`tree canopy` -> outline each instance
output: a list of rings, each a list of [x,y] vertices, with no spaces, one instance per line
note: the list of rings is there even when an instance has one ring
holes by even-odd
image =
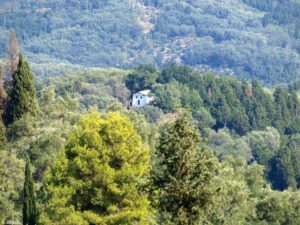
[[[71,133],[64,148],[63,148],[55,161],[55,166],[46,172],[46,186],[48,194],[48,199],[45,208],[47,214],[44,215],[42,220],[44,224],[54,223],[59,224],[116,224],[149,224],[149,219],[151,215],[149,203],[147,196],[142,187],[147,181],[147,174],[149,171],[149,149],[141,144],[141,138],[130,123],[127,118],[115,113],[110,113],[106,117],[102,117],[96,112],[92,111],[85,115],[77,125],[75,130]]]

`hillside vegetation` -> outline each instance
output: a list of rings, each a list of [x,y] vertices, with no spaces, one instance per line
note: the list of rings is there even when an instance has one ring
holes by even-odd
[[[300,107],[300,42],[300,0],[222,0],[218,1],[190,0],[69,0],[0,0],[0,221],[4,224],[44,225],[300,225]],[[152,102],[147,102],[147,96],[136,97],[135,92],[146,93]],[[136,107],[132,100],[148,103],[142,107]]]
[[[89,69],[36,80],[25,57],[21,53],[11,80],[4,79],[4,84],[0,91],[0,102],[2,118],[0,122],[0,170],[2,177],[0,181],[0,219],[7,223],[11,221],[30,221],[34,224],[79,224],[108,224],[112,225],[127,224],[213,225],[299,224],[300,151],[299,146],[300,120],[299,110],[300,102],[297,96],[298,83],[285,88],[279,87],[272,89],[263,88],[260,82],[241,82],[233,77],[220,77],[210,73],[201,73],[189,67],[170,63],[161,70],[150,64],[140,65],[132,70],[108,69]],[[155,97],[153,104],[143,108],[129,108],[128,101],[133,92],[146,88],[151,90]]]
[[[23,48],[35,66],[34,67],[40,76],[45,76],[58,73],[66,68],[70,71],[71,64],[80,64],[72,68],[97,66],[108,67],[130,68],[140,63],[154,63],[160,66],[168,62],[173,61],[190,65],[201,70],[211,70],[220,74],[233,74],[242,79],[258,79],[269,85],[280,83],[289,82],[299,78],[300,58],[299,54],[300,48],[300,3],[296,0],[285,1],[281,0],[252,0],[190,1],[174,0],[170,1],[154,0],[127,0],[123,1],[113,0],[108,1],[92,0],[82,1],[78,0],[66,1],[59,0],[53,1],[39,0],[41,1],[26,0],[18,1],[0,0],[0,52],[3,56],[9,28],[15,28]],[[51,66],[56,69],[49,70]]]

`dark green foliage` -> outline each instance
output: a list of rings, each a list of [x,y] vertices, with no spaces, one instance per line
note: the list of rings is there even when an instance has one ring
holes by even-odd
[[[24,191],[23,202],[23,225],[36,225],[38,221],[37,214],[36,204],[34,187],[34,183],[31,171],[29,158],[27,156],[26,160],[25,173],[25,179],[23,193]]]
[[[157,75],[158,77],[158,72],[154,65],[147,64],[149,65],[140,65],[131,73],[129,73],[125,80],[126,85],[127,87],[132,93],[146,89],[151,89],[152,85],[156,84]]]
[[[34,85],[34,76],[30,69],[28,62],[26,62],[21,54],[20,54],[18,67],[13,76],[12,90],[10,94],[10,97],[6,111],[6,122],[9,124],[21,118],[25,113],[29,113],[34,115],[36,110],[36,91]]]
[[[160,108],[165,112],[173,112],[177,109],[176,108],[180,106],[180,90],[176,89],[173,85],[157,85],[154,90],[155,96],[155,100],[154,105],[159,107]]]
[[[162,131],[157,149],[158,164],[154,173],[154,182],[158,191],[158,210],[161,219],[160,224],[199,224],[203,215],[211,210],[214,206],[214,199],[218,196],[216,188],[213,184],[214,177],[217,173],[218,167],[216,162],[205,149],[197,149],[196,146],[199,140],[199,135],[190,123],[186,112],[173,123],[165,126]]]
[[[280,190],[286,189],[290,187],[295,189],[300,187],[300,154],[299,143],[300,137],[299,139],[299,134],[295,134],[291,136],[290,135],[289,139],[283,141],[282,146],[278,153],[272,160],[270,163],[271,170],[269,174],[269,178],[272,182],[273,188]]]
[[[180,66],[174,63],[171,64],[166,66],[165,66],[163,70],[161,71],[161,75],[159,76],[158,81],[161,83],[168,83],[173,80],[175,80],[181,83],[191,83],[196,80],[192,79],[196,77],[193,76],[194,72],[194,71],[191,67],[185,66]]]
[[[286,91],[282,88],[279,87],[278,89],[277,87],[274,93],[274,97],[276,110],[274,121],[274,125],[283,129],[287,127],[288,127],[291,122],[290,114],[291,112],[288,108],[288,95]]]
[[[172,112],[178,107],[190,107],[193,116],[197,117],[199,109],[204,106],[216,120],[216,124],[212,127],[217,130],[225,127],[235,130],[238,134],[243,135],[252,130],[261,130],[274,125],[282,134],[290,134],[300,131],[299,110],[300,106],[300,102],[295,93],[289,93],[286,89],[279,87],[275,90],[273,96],[265,90],[259,82],[255,80],[250,84],[246,82],[240,82],[236,79],[231,77],[218,77],[211,74],[201,74],[185,66],[180,66],[172,64],[166,67],[160,74],[157,80],[165,85],[157,85],[154,90],[156,98],[155,104],[161,108],[164,112]]]
[[[275,189],[283,190],[289,187],[296,188],[297,184],[295,178],[295,172],[293,166],[293,153],[291,149],[287,147],[286,147],[282,149],[281,149],[276,157],[272,163],[273,169],[272,167],[272,171],[270,175],[270,179],[272,182]]]

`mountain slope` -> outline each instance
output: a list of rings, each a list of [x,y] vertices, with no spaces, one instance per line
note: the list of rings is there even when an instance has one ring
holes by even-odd
[[[300,77],[300,14],[300,4],[298,0],[285,1],[259,0],[222,0],[218,1],[210,0],[174,0],[170,1],[154,0],[127,0],[123,1],[115,0],[106,1],[94,0],[76,0],[68,1],[58,0],[54,1],[44,0],[35,1],[31,0],[17,1],[0,0],[0,53],[4,53],[8,30],[12,28],[16,29],[22,46],[29,57],[33,62],[59,60],[85,66],[94,66],[128,68],[140,63],[152,62],[159,66],[170,61],[174,61],[190,65],[202,70],[213,70],[220,74],[234,74],[242,79],[249,79],[258,78],[266,84],[289,82]]]

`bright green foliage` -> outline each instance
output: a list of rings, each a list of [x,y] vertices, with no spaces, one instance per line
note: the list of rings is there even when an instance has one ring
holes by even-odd
[[[22,205],[19,201],[21,194],[22,190],[22,186],[24,182],[23,175],[24,177],[24,165],[23,161],[17,158],[16,155],[9,152],[1,149],[0,152],[0,178],[1,176],[0,183],[0,221],[17,220],[21,221],[21,215]]]
[[[280,139],[280,135],[278,131],[274,128],[270,127],[267,127],[266,130],[262,131],[253,131],[249,133],[245,137],[251,149],[254,158],[259,164],[267,166],[270,162],[271,159],[277,154],[281,144]]]
[[[34,168],[34,176],[36,183],[42,182],[46,168],[53,163],[53,160],[56,156],[64,144],[71,129],[73,129],[73,125],[77,122],[79,117],[78,106],[78,101],[65,95],[65,98],[55,95],[55,86],[51,85],[41,91],[39,105],[40,106],[36,116],[26,114],[20,119],[11,124],[7,129],[8,139],[13,141],[9,141],[9,148],[16,153],[20,158],[24,158],[27,153],[31,156],[31,163]]]
[[[34,85],[34,74],[30,71],[30,67],[23,57],[21,53],[19,57],[19,62],[17,70],[14,72],[13,77],[12,89],[6,113],[6,119],[8,124],[16,120],[21,118],[25,113],[35,114],[36,108],[36,91]]]
[[[34,183],[31,171],[29,158],[27,156],[26,160],[25,173],[25,179],[23,193],[24,191],[23,202],[23,225],[36,225],[38,221],[36,203],[35,196]]]
[[[214,158],[204,149],[197,149],[196,146],[199,140],[199,135],[190,123],[187,113],[183,113],[174,123],[166,125],[161,134],[157,150],[157,156],[158,162],[156,166],[156,171],[154,171],[154,183],[157,188],[158,196],[158,209],[160,220],[160,224],[176,224],[180,225],[187,224],[199,224],[204,214],[210,211],[215,205],[215,199],[218,195],[213,182],[218,170],[218,165]]]
[[[135,224],[132,218],[143,218],[137,224],[152,223],[143,185],[146,181],[147,172],[142,176],[135,176],[137,189],[131,188],[132,182],[125,188],[123,184],[132,178],[132,170],[116,170],[120,157],[127,160],[126,151],[135,144],[125,148],[112,133],[109,127],[113,127],[121,135],[131,133],[118,123],[111,122],[111,116],[102,117],[91,115],[73,128],[81,113],[92,106],[106,113],[113,111],[126,116],[141,138],[143,145],[149,145],[154,149],[159,140],[158,125],[163,124],[164,146],[158,145],[163,154],[152,154],[157,188],[151,197],[158,214],[158,224],[189,223],[223,225],[244,225],[289,224],[299,206],[297,192],[289,192],[288,202],[278,196],[264,184],[263,171],[275,189],[299,188],[300,184],[300,169],[299,100],[296,92],[290,93],[284,88],[277,88],[272,97],[272,90],[264,88],[256,80],[251,84],[245,81],[241,82],[231,77],[218,77],[211,74],[203,75],[187,67],[173,66],[160,73],[159,83],[151,85],[156,95],[156,106],[148,106],[142,109],[128,110],[125,105],[130,93],[123,82],[129,72],[113,69],[95,69],[38,81],[37,85],[39,106],[35,116],[27,113],[8,127],[7,132],[8,142],[6,151],[1,151],[0,166],[1,177],[0,186],[0,220],[22,220],[22,212],[23,162],[17,158],[23,158],[26,153],[30,153],[37,194],[37,202],[43,211],[41,221],[45,224]],[[188,118],[204,135],[205,141],[198,142],[194,129],[180,129],[173,124],[165,125],[162,121],[175,120],[179,113],[170,113],[181,107],[190,108],[193,118]],[[207,146],[222,162],[215,163],[206,151],[198,147]],[[54,162],[59,151],[65,144],[70,131],[74,131],[68,139],[66,147]],[[191,137],[178,138],[182,133],[186,134],[193,133]],[[215,173],[216,163],[221,166],[219,173]],[[124,209],[122,204],[125,200],[130,205]],[[52,169],[44,175],[46,168],[52,165]],[[131,194],[118,195],[118,190]],[[112,218],[121,218],[122,221],[112,221]],[[197,203],[205,197],[207,205],[203,202]],[[44,179],[46,186],[40,186]],[[140,205],[146,201],[146,207]],[[108,195],[108,190],[114,194]],[[183,210],[177,210],[183,205]],[[167,115],[163,115],[162,108]],[[192,156],[186,157],[189,152]],[[288,219],[284,219],[285,213]]]
[[[300,224],[300,207],[299,209],[300,201],[300,195],[299,191],[295,192],[288,190],[283,192],[273,191],[269,191],[265,198],[258,202],[257,207],[258,221],[265,222],[260,224],[276,224],[296,225]],[[255,224],[259,224],[257,220]]]
[[[146,181],[146,176],[149,169],[149,148],[142,147],[141,138],[137,133],[128,119],[116,113],[110,113],[105,117],[101,117],[97,112],[93,111],[83,117],[69,137],[64,149],[60,153],[53,166],[46,174],[46,187],[48,195],[44,213],[41,218],[42,223],[47,224],[59,224],[63,225],[74,224],[92,224],[115,225],[148,224],[150,219],[150,213],[149,202],[146,195],[143,191],[142,186]]]
[[[256,218],[256,207],[255,209],[257,199],[263,190],[264,181],[263,178],[263,167],[256,164],[247,165],[246,161],[238,157],[231,157],[224,162],[215,182],[220,188],[220,198],[216,208],[206,216],[207,221],[214,225],[243,225],[247,223],[245,222]]]

